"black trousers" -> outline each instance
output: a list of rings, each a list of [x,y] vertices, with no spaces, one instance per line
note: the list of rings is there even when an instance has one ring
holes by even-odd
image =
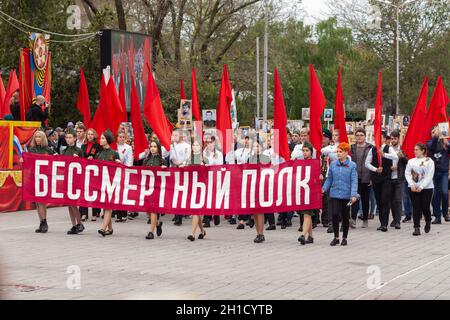
[[[409,192],[413,208],[413,216],[414,228],[420,228],[420,221],[423,215],[426,222],[431,222],[431,213],[430,206],[433,193],[433,189],[425,189],[420,192],[413,192],[412,193],[410,189]]]
[[[402,212],[402,208],[403,192],[405,183],[404,180],[400,180],[396,179],[395,180],[391,180],[391,190],[390,203],[393,219],[396,224],[400,224],[401,220]]]
[[[268,221],[269,225],[275,225],[275,218],[274,213],[270,213],[268,214],[264,214],[266,220]]]
[[[346,239],[348,235],[350,214],[350,209],[347,205],[350,200],[348,199],[342,199],[330,198],[330,206],[332,214],[332,221],[335,238],[339,238],[339,220],[342,219],[343,234],[343,238]]]
[[[249,220],[250,216],[251,215],[238,215],[238,219],[239,221],[243,220],[241,221],[245,221]]]
[[[390,205],[391,189],[391,179],[386,179],[381,182],[373,184],[377,206],[379,210],[379,214],[380,226],[387,228],[389,220]]]
[[[81,216],[85,215],[88,219],[88,216],[89,208],[85,207],[79,207],[80,215]],[[92,215],[96,217],[98,217],[100,216],[101,210],[100,208],[92,208]]]
[[[212,215],[205,215],[203,219],[203,222],[209,221],[209,222],[213,219]],[[220,215],[214,215],[214,221],[217,225],[218,222],[220,222]]]
[[[371,189],[369,183],[362,183],[361,180],[358,180],[358,194],[360,195],[360,199],[352,205],[351,210],[351,216],[353,220],[356,220],[358,211],[359,211],[360,206],[362,206],[363,218],[364,222],[368,220],[369,208],[370,195]]]
[[[331,213],[329,209],[329,192],[326,192],[322,194],[322,208],[321,221],[324,227],[329,225],[329,224],[332,220]]]
[[[119,210],[113,210],[112,214],[115,215],[116,215],[116,219],[127,218],[128,213],[127,211]]]

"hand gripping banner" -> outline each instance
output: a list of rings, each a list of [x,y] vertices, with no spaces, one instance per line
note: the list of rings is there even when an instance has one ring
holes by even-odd
[[[322,203],[319,160],[300,160],[290,161],[276,166],[255,164],[208,166],[194,165],[181,168],[137,167],[126,167],[117,163],[62,156],[52,156],[23,153],[23,199],[36,202],[132,211],[187,215],[250,214],[294,211],[298,210],[321,209]]]

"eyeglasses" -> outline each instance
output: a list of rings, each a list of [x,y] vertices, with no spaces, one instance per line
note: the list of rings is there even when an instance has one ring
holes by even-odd
[[[365,135],[361,134],[357,134],[354,136],[359,137],[365,137]]]

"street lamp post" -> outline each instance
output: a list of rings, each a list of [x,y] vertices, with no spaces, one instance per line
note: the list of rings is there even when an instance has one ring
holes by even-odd
[[[264,64],[263,69],[264,67],[263,82],[263,119],[267,121],[267,96],[268,86],[267,81],[268,81],[267,77],[268,67],[268,15],[267,0],[264,2],[265,10],[265,22],[264,43]]]
[[[417,1],[419,0],[413,0],[407,1],[399,5],[392,4],[392,3],[380,0],[374,0],[376,1],[390,6],[395,8],[396,10],[396,114],[400,114],[399,105],[399,101],[400,97],[399,90],[399,71],[400,73],[399,64],[399,10],[406,5]]]

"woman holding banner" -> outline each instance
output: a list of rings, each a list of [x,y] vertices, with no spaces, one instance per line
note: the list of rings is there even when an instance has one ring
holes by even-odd
[[[101,160],[114,162],[121,163],[119,156],[119,154],[110,148],[110,144],[114,143],[114,137],[110,130],[106,130],[101,136],[100,141],[100,145],[103,149],[97,154],[96,159]],[[102,227],[98,232],[100,234],[104,237],[107,235],[112,235],[113,233],[111,215],[112,217],[112,210],[104,209],[104,218],[103,222]]]
[[[153,140],[150,144],[150,152],[148,156],[144,161],[143,165],[151,167],[165,167],[165,161],[161,154],[161,143],[157,140]],[[159,220],[159,214],[155,213],[149,213],[150,217],[150,232],[147,234],[146,239],[154,239],[154,232],[156,228],[156,233],[158,237],[162,235],[162,226],[163,222]]]
[[[117,136],[117,151],[119,155],[120,161],[123,164],[128,167],[133,166],[133,159],[134,161],[132,147],[126,143],[127,137],[126,131],[123,129],[119,129]],[[114,222],[126,222],[128,213],[124,210],[114,210],[113,213],[117,218]]]
[[[271,160],[268,156],[264,155],[261,144],[258,137],[253,144],[254,150],[252,155],[249,160],[249,164],[270,164]],[[255,223],[257,235],[253,242],[260,243],[265,241],[264,232],[264,220],[265,214],[254,214],[253,219]],[[270,226],[275,225],[274,214],[268,214],[268,218]]]
[[[304,221],[302,231],[302,235],[297,240],[303,245],[308,244],[312,244],[314,240],[312,236],[312,217],[314,214],[314,210],[300,210],[298,214],[303,215]],[[302,146],[302,151],[304,160],[308,160],[312,159],[313,150],[313,146],[307,141],[305,141]]]
[[[29,152],[32,153],[38,154],[57,155],[48,146],[48,139],[43,131],[37,130],[33,136],[32,140],[31,140]],[[40,223],[39,228],[34,231],[37,233],[45,233],[48,231],[47,216],[47,205],[44,203],[36,203],[36,207],[38,215],[40,219]],[[23,160],[21,157],[21,163]]]
[[[65,136],[67,147],[61,154],[65,156],[80,157],[82,156],[82,150],[78,147],[76,145],[75,131],[73,129],[69,129]],[[72,228],[66,233],[70,235],[73,234],[77,234],[83,232],[84,228],[83,224],[82,224],[80,212],[77,206],[68,206],[69,214],[72,224]]]
[[[203,157],[205,165],[223,165],[223,156],[222,152],[218,150],[215,136],[210,136],[206,141],[207,145],[203,153]],[[203,227],[208,228],[210,227],[210,222],[213,216],[209,215],[205,215],[203,220],[204,224]],[[214,225],[220,225],[220,216],[215,214],[214,219]]]
[[[332,246],[339,244],[339,220],[342,218],[343,233],[342,246],[347,245],[347,238],[349,229],[350,209],[351,205],[356,202],[359,197],[357,193],[358,181],[356,166],[356,164],[348,158],[348,154],[350,147],[348,143],[343,142],[338,145],[337,152],[338,161],[332,162],[329,167],[328,176],[322,188],[322,192],[324,193],[330,190],[330,204],[331,208],[333,229],[335,237],[330,244]]]
[[[91,159],[95,158],[97,154],[101,149],[101,148],[97,141],[98,137],[97,132],[93,128],[89,128],[86,132],[86,144],[83,144],[81,148],[82,152],[82,157],[84,158]],[[79,209],[81,216],[82,223],[88,219],[88,207],[80,207]],[[97,208],[92,208],[92,216],[91,221],[96,221],[96,218],[100,216],[101,209]]]
[[[198,227],[199,227],[201,232],[198,237],[198,239],[204,239],[206,232],[203,227],[202,222],[202,216],[200,215],[193,215],[192,218],[192,230],[191,235],[190,235],[186,238],[191,241],[194,241],[197,228]],[[202,158],[202,148],[201,143],[199,140],[195,139],[192,145],[192,153],[190,163],[193,165],[203,165],[204,163],[203,159]]]

